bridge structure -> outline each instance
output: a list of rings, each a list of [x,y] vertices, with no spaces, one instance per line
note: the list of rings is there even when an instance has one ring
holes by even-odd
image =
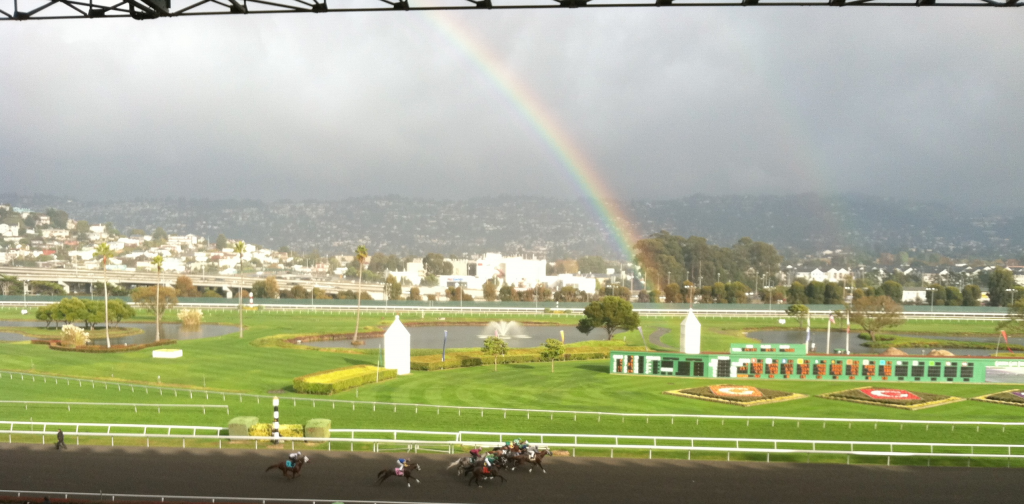
[[[265,14],[388,11],[401,11],[589,8],[634,7],[733,7],[812,6],[850,7],[857,6],[896,7],[1017,7],[1024,4],[1022,0],[583,0],[0,0],[0,20],[16,21],[65,19],[124,18],[142,20],[188,16]]]
[[[104,272],[100,270],[8,267],[0,267],[0,275],[14,276],[23,281],[34,282],[39,281],[54,282],[65,288],[68,293],[89,293],[93,285],[102,286]],[[215,289],[229,298],[236,294],[240,285],[245,290],[251,290],[252,283],[266,278],[259,276],[233,276],[214,274],[187,274],[197,288]],[[159,276],[152,272],[136,272],[108,270],[106,274],[107,283],[114,285],[120,285],[132,288],[140,286],[154,286],[159,282],[162,286],[173,287],[178,274],[166,272]],[[306,277],[299,278],[284,275],[275,276],[279,289],[286,290],[296,286],[301,286],[311,293],[314,287],[328,293],[334,293],[351,290],[355,291],[359,288],[358,283],[331,279],[317,279]],[[363,282],[362,290],[374,298],[383,298],[383,285]]]

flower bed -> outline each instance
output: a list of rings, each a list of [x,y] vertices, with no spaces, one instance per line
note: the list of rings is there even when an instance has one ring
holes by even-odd
[[[743,407],[800,399],[808,396],[789,392],[766,389],[745,385],[713,385],[680,390],[666,391],[665,394],[716,402],[738,405]]]
[[[370,365],[360,365],[319,372],[295,378],[293,384],[296,391],[302,393],[328,395],[355,387],[363,384],[386,380],[397,377],[397,370],[381,368]]]
[[[958,397],[915,392],[899,389],[872,387],[867,387],[823,394],[818,397],[844,401],[878,405],[910,410],[916,410],[965,400]]]
[[[113,345],[109,347],[97,345],[91,345],[75,347],[66,347],[61,345],[59,340],[50,340],[49,344],[49,348],[54,350],[93,353],[110,353],[134,351],[156,346],[171,345],[176,344],[177,340],[164,340],[142,344],[134,345]]]
[[[1014,389],[992,394],[985,395],[973,398],[973,400],[1003,404],[1018,406],[1024,406],[1024,391],[1018,389]]]
[[[279,433],[281,437],[289,438],[299,438],[304,437],[304,427],[300,424],[279,424]],[[272,424],[268,423],[259,423],[249,427],[248,432],[250,436],[268,437],[272,436]]]

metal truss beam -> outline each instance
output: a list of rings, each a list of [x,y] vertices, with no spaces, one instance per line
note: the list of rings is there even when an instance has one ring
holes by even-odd
[[[1024,5],[1024,0],[773,0],[521,0],[173,0],[184,4],[172,9],[171,0],[0,0],[0,21],[16,21],[83,18],[130,18],[140,20],[186,16],[243,14],[306,13],[389,11],[499,9],[599,8],[616,7],[756,7],[779,6],[821,6],[844,7],[865,6],[888,7],[1017,7]]]

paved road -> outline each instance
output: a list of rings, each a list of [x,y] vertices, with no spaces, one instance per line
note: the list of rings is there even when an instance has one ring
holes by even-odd
[[[466,481],[444,470],[452,456],[414,455],[425,469],[419,476],[423,483],[409,488],[394,479],[379,487],[373,485],[377,471],[392,466],[398,455],[314,451],[301,477],[286,482],[279,471],[265,472],[266,467],[285,458],[283,450],[198,450],[94,447],[75,447],[59,453],[51,447],[0,444],[0,489],[184,495],[300,498],[334,500],[383,500],[424,502],[497,503],[527,502],[542,503],[616,503],[651,502],[823,504],[888,502],[895,503],[1020,503],[1024,470],[827,465],[817,464],[661,461],[558,457],[549,460],[547,474],[513,472],[504,486],[488,481],[480,488],[466,486]]]

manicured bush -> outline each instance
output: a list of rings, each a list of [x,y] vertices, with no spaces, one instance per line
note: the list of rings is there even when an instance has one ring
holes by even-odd
[[[305,432],[307,437],[320,438],[326,438],[330,437],[331,421],[330,419],[317,418],[315,419],[310,419],[305,426]]]
[[[397,370],[381,368],[370,365],[361,365],[319,372],[295,378],[293,384],[296,391],[302,393],[328,395],[365,384],[397,377]]]
[[[253,426],[259,423],[258,417],[252,416],[245,416],[243,417],[237,417],[230,420],[228,425],[229,435],[232,436],[245,436],[249,435],[249,429]]]
[[[427,371],[465,367],[479,366],[493,359],[479,351],[446,354],[446,359],[442,362],[440,354],[411,357],[410,367],[414,370]],[[497,360],[499,364],[542,362],[549,362],[536,347],[529,349],[514,349]],[[584,347],[566,347],[566,353],[558,360],[584,360],[607,359],[610,354],[610,350]]]
[[[83,329],[74,325],[69,324],[61,326],[62,336],[60,340],[60,346],[72,348],[83,346],[90,342],[89,333]]]
[[[296,438],[304,437],[304,427],[300,424],[279,424],[279,433],[281,437]],[[251,436],[268,437],[272,436],[272,429],[273,425],[269,423],[257,423],[248,428],[248,434]]]

